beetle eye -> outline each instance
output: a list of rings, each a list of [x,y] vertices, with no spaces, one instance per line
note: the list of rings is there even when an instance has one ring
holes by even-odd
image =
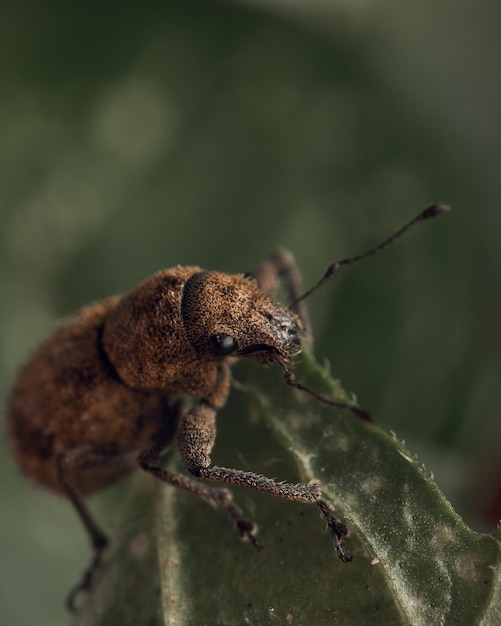
[[[227,355],[232,353],[237,349],[237,345],[235,339],[229,335],[222,333],[211,336],[209,342],[210,349],[216,354],[221,355]]]

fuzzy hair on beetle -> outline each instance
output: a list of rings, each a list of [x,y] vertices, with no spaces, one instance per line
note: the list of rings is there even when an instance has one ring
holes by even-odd
[[[352,560],[341,545],[348,528],[335,516],[332,505],[323,498],[320,481],[314,480],[307,484],[292,484],[276,481],[262,475],[212,464],[211,453],[216,437],[216,416],[230,393],[230,366],[240,358],[250,358],[261,364],[277,364],[281,369],[286,383],[330,405],[345,408],[361,419],[371,420],[369,413],[357,406],[326,397],[298,382],[289,368],[291,359],[311,342],[312,335],[305,301],[343,266],[361,260],[383,249],[415,224],[443,213],[448,208],[434,204],[368,252],[330,264],[319,281],[304,293],[301,289],[301,276],[291,254],[282,250],[273,254],[250,274],[229,275],[192,266],[161,270],[122,297],[113,297],[85,308],[65,323],[34,352],[14,382],[8,409],[8,429],[13,453],[22,471],[32,479],[69,499],[89,535],[93,553],[91,562],[66,599],[69,610],[75,610],[79,593],[90,590],[108,540],[86,507],[84,497],[107,486],[138,467],[162,481],[185,490],[226,511],[241,538],[247,540],[258,551],[262,546],[256,536],[256,528],[234,501],[230,489],[210,483],[243,486],[289,500],[313,504],[327,525],[340,560]],[[175,442],[188,474],[175,474],[161,467],[160,457]],[[291,303],[286,307],[273,297],[280,280],[284,283]],[[183,397],[197,397],[198,403],[186,411]]]

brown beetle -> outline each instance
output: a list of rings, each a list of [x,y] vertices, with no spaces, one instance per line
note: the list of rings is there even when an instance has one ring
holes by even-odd
[[[158,272],[122,298],[115,297],[90,306],[59,328],[34,354],[21,371],[12,391],[9,409],[9,432],[15,457],[24,472],[37,481],[67,497],[75,507],[91,539],[94,556],[82,579],[69,594],[68,605],[73,610],[78,591],[88,590],[108,540],[87,511],[82,497],[111,483],[138,466],[167,483],[191,491],[211,504],[225,508],[241,536],[249,540],[256,549],[261,548],[252,523],[246,520],[227,489],[208,485],[196,478],[228,484],[241,485],[287,499],[314,504],[330,528],[338,555],[344,561],[351,560],[340,545],[347,527],[335,518],[331,506],[322,498],[320,483],[315,480],[306,485],[278,482],[261,475],[212,465],[210,456],[216,436],[216,412],[225,404],[230,388],[229,366],[239,357],[249,357],[261,363],[278,363],[287,383],[331,404],[348,408],[363,419],[370,419],[366,411],[322,396],[298,383],[286,366],[311,338],[304,299],[335,274],[339,267],[378,252],[415,223],[442,213],[446,207],[434,204],[377,247],[364,254],[331,264],[319,282],[300,296],[300,275],[290,254],[280,250],[259,266],[254,275],[229,275],[193,267],[178,267]],[[171,473],[158,465],[160,456],[175,440],[190,476]],[[272,297],[279,279],[283,279],[292,302],[287,309]],[[183,413],[182,396],[194,396],[200,399],[194,407]]]

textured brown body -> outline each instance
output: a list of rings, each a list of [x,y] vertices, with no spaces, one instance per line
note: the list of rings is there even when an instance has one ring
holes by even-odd
[[[89,307],[64,324],[36,352],[21,371],[12,390],[8,414],[9,432],[14,454],[24,472],[38,482],[66,496],[73,505],[89,535],[95,555],[81,580],[68,595],[68,605],[73,611],[79,591],[89,590],[108,540],[88,511],[82,497],[115,481],[137,466],[168,484],[190,491],[212,505],[225,509],[241,536],[259,550],[254,524],[246,520],[227,489],[207,485],[198,479],[243,486],[291,500],[315,504],[331,531],[339,557],[348,560],[339,543],[347,528],[335,518],[329,505],[322,497],[318,480],[305,485],[279,482],[254,473],[211,465],[211,452],[215,442],[217,410],[225,404],[230,388],[229,366],[239,357],[249,357],[260,363],[278,363],[288,384],[309,391],[296,381],[285,365],[301,348],[301,341],[309,341],[307,310],[300,300],[300,278],[291,255],[282,250],[260,265],[254,275],[232,275],[205,271],[198,267],[179,267],[157,273],[122,298],[112,298]],[[160,455],[175,439],[189,476],[170,472],[160,466]],[[284,278],[291,299],[300,302],[287,309],[272,298],[279,277]],[[200,399],[192,408],[183,413],[180,400],[189,395]]]
[[[349,560],[340,543],[348,529],[335,518],[331,506],[321,496],[320,482],[313,480],[308,485],[279,482],[256,473],[211,465],[211,453],[216,439],[216,414],[228,397],[230,386],[229,366],[239,357],[251,358],[260,363],[275,363],[281,367],[286,383],[309,393],[325,403],[350,409],[358,417],[371,420],[365,410],[325,397],[297,382],[286,365],[312,338],[304,299],[335,275],[339,268],[375,254],[417,223],[446,211],[445,207],[437,205],[428,208],[393,235],[364,254],[331,263],[318,283],[302,294],[300,275],[290,252],[278,251],[258,266],[254,275],[232,275],[205,271],[198,267],[178,267],[157,273],[122,298],[113,298],[89,307],[61,327],[33,356],[21,371],[12,391],[8,416],[10,437],[15,457],[25,473],[46,486],[64,494],[73,505],[89,535],[95,555],[81,580],[68,595],[68,606],[73,610],[78,592],[91,589],[93,577],[108,541],[83,503],[82,496],[105,486],[137,466],[164,482],[193,493],[209,503],[225,509],[241,536],[259,550],[254,525],[245,519],[228,489],[211,486],[197,479],[243,486],[290,500],[314,504],[330,529],[338,555],[344,562]],[[160,455],[175,439],[189,476],[170,472],[161,467]],[[292,303],[286,309],[272,297],[279,279],[283,280]],[[194,396],[200,401],[184,413],[179,398]]]
[[[62,490],[54,460],[57,455],[73,450],[80,451],[99,449],[111,461],[96,467],[92,465],[71,473],[71,483],[82,493],[89,493],[106,485],[137,466],[137,454],[152,444],[151,437],[161,429],[170,429],[173,437],[176,428],[175,417],[169,413],[170,395],[178,393],[202,395],[212,387],[217,376],[217,364],[198,365],[195,377],[189,365],[197,357],[186,337],[180,316],[181,284],[200,267],[176,269],[160,272],[123,299],[113,298],[86,308],[58,329],[54,335],[39,348],[21,371],[12,391],[9,412],[9,432],[13,450],[19,465],[31,478],[57,491]],[[153,320],[160,299],[163,309],[163,318],[155,324]],[[104,335],[112,348],[111,360],[105,346]],[[123,365],[116,367],[112,360]],[[165,419],[175,422],[169,425]]]
[[[78,492],[87,494],[108,484],[137,466],[137,457],[142,450],[152,447],[160,431],[165,446],[174,437],[178,415],[170,409],[173,396],[188,395],[203,398],[216,409],[223,405],[230,388],[227,364],[233,359],[214,355],[206,346],[208,336],[230,329],[241,345],[253,341],[264,341],[260,327],[264,315],[274,313],[281,306],[243,277],[213,273],[192,299],[198,314],[190,316],[190,298],[186,297],[182,311],[183,286],[193,274],[206,275],[199,267],[179,267],[159,272],[122,298],[112,298],[84,309],[75,317],[67,322],[37,350],[20,373],[12,391],[9,412],[9,431],[14,453],[19,465],[31,478],[57,491],[63,491],[55,460],[58,455],[65,454],[67,458],[88,456],[88,462],[66,470],[67,478]],[[89,453],[99,452],[100,458],[97,464]]]
[[[146,445],[156,422],[161,418],[161,395],[128,389],[122,384],[103,350],[101,339],[103,322],[107,313],[116,306],[117,300],[109,300],[85,310],[58,330],[53,337],[38,349],[31,360],[21,372],[12,394],[9,419],[10,436],[17,461],[28,475],[52,489],[62,490],[54,461],[58,454],[75,449],[83,449],[97,446],[113,454],[130,450],[131,442],[137,441],[140,449]],[[116,474],[93,472],[91,468],[71,478],[81,493],[87,493],[106,484],[125,470],[115,466]]]
[[[210,504],[225,509],[241,536],[259,550],[254,524],[246,520],[228,489],[208,485],[198,479],[243,486],[291,500],[315,504],[331,530],[340,559],[348,560],[339,543],[347,528],[335,518],[328,503],[322,499],[318,480],[306,485],[278,482],[255,473],[211,465],[211,452],[215,442],[217,410],[224,406],[230,390],[230,365],[239,357],[249,357],[261,363],[276,363],[281,366],[287,383],[304,390],[285,366],[290,358],[301,350],[301,340],[308,340],[306,307],[300,303],[290,311],[271,297],[279,277],[283,277],[292,300],[299,298],[300,278],[291,255],[282,250],[260,265],[255,275],[232,275],[205,271],[198,267],[179,267],[157,273],[122,298],[112,298],[84,309],[55,332],[36,352],[21,371],[12,390],[8,414],[9,432],[14,454],[24,472],[38,482],[68,497],[89,535],[94,553],[91,563],[68,597],[68,606],[73,611],[79,591],[89,590],[108,541],[88,510],[82,497],[111,483],[137,466],[164,482],[195,494]],[[175,439],[189,476],[170,472],[160,466],[160,455]],[[183,412],[182,399],[187,396],[199,397],[198,403]]]

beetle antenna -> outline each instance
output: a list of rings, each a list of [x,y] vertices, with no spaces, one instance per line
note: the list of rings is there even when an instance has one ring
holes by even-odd
[[[360,419],[367,422],[372,422],[374,421],[371,415],[365,410],[355,405],[333,399],[323,395],[305,386],[301,383],[297,382],[294,375],[284,364],[279,362],[285,380],[288,385],[307,393],[323,403],[327,405],[349,410]]]
[[[381,243],[362,254],[331,263],[326,270],[320,280],[304,293],[293,300],[289,305],[288,309],[294,309],[298,303],[307,298],[323,285],[327,281],[334,276],[342,265],[348,265],[373,255],[380,251],[398,238],[407,231],[420,222],[433,218],[449,210],[448,206],[437,204],[427,208]]]

